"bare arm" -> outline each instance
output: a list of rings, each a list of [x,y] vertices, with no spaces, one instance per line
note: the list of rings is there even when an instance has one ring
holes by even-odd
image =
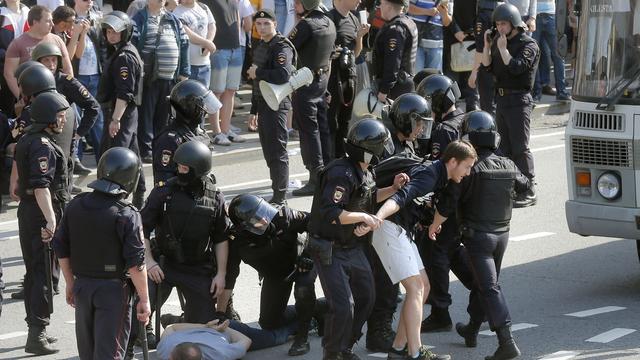
[[[4,71],[4,76],[9,87],[9,88],[16,99],[20,98],[20,91],[17,83],[17,79],[15,78],[14,73],[17,68],[19,64],[20,58],[16,57],[17,58],[5,58]]]
[[[34,190],[34,194],[37,203],[44,217],[47,222],[47,229],[51,231],[55,231],[56,226],[56,222],[55,213],[53,209],[52,202],[51,194],[49,188],[35,188]]]
[[[246,32],[251,32],[252,28],[252,18],[251,16],[247,16],[242,19],[242,23],[243,31]]]
[[[229,249],[229,245],[228,241],[224,241],[215,245],[215,253],[217,265],[217,271],[216,276],[222,276],[223,279],[226,275],[227,264]]]
[[[388,199],[382,206],[378,211],[376,215],[381,220],[383,220],[399,211],[400,210],[400,206],[392,199]]]
[[[115,106],[112,115],[112,119],[119,121],[122,117],[126,109],[127,105],[127,101],[119,98],[117,100],[116,98]]]
[[[149,302],[146,265],[145,267],[144,265],[140,271],[137,266],[133,266],[129,270],[130,277],[133,283],[141,302]]]
[[[227,306],[232,295],[232,290],[230,289],[225,289],[218,295],[216,303],[216,311],[226,313],[227,310]]]

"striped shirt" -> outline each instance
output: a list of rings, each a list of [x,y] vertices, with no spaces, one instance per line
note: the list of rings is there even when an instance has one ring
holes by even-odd
[[[149,14],[147,24],[147,31],[143,49],[143,56],[147,58],[154,55],[157,66],[157,72],[156,76],[158,79],[169,80],[173,79],[178,66],[180,51],[178,45],[178,40],[174,31],[169,21],[160,21],[165,13],[164,8],[159,15],[155,16]]]

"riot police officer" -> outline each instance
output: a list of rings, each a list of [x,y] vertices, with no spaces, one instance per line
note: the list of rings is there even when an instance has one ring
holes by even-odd
[[[320,8],[320,0],[295,0],[295,11],[302,18],[288,36],[299,55],[298,67],[308,67],[314,75],[313,81],[310,85],[297,90],[292,97],[294,127],[299,131],[301,152],[305,167],[309,172],[309,182],[302,187],[291,192],[295,196],[305,196],[314,195],[318,175],[325,163],[329,163],[331,143],[327,114],[326,94],[330,69],[330,58],[334,47],[336,36],[336,31],[334,23]]]
[[[260,327],[264,329],[276,329],[286,324],[291,314],[287,310],[287,304],[293,284],[296,302],[295,313],[298,326],[293,344],[288,352],[290,356],[302,355],[308,353],[310,349],[307,337],[311,320],[314,313],[316,298],[314,285],[317,274],[313,268],[313,261],[304,249],[306,244],[299,239],[299,235],[306,232],[310,214],[283,206],[277,209],[262,199],[254,195],[245,194],[236,196],[229,205],[229,216],[234,225],[234,237],[230,244],[229,258],[225,297],[230,295],[240,271],[240,260],[244,261],[258,272],[262,279],[262,286],[260,300]],[[220,300],[224,304],[224,296]]]
[[[129,337],[131,317],[143,322],[148,321],[150,310],[145,263],[144,241],[141,237],[142,224],[139,211],[124,199],[135,189],[141,170],[141,164],[137,155],[127,148],[115,147],[105,152],[99,161],[97,179],[87,186],[95,191],[78,195],[69,203],[53,241],[55,251],[60,260],[60,264],[66,281],[66,302],[75,308],[76,332],[78,352],[81,359],[104,358],[122,359],[125,354],[125,345]],[[135,317],[131,313],[131,301],[135,289],[139,298]]]
[[[269,202],[280,205],[284,204],[289,178],[289,160],[287,150],[288,133],[286,124],[287,120],[287,114],[291,108],[291,102],[289,96],[281,101],[276,111],[272,110],[265,101],[259,87],[259,82],[264,81],[277,85],[287,83],[295,68],[296,61],[295,50],[292,43],[275,29],[277,25],[275,15],[271,9],[264,9],[257,12],[254,16],[254,22],[261,39],[253,50],[253,63],[247,72],[249,78],[253,80],[252,106],[253,112],[257,115],[259,137],[264,157],[270,172],[270,177],[272,184],[273,195]]]
[[[482,56],[482,64],[490,68],[495,80],[496,94],[496,123],[501,136],[500,152],[514,161],[520,171],[533,182],[534,175],[534,163],[533,156],[529,147],[531,114],[534,103],[531,95],[540,54],[537,42],[525,33],[526,26],[515,6],[510,4],[500,4],[493,13],[493,20],[497,29],[497,33],[493,38],[490,30],[484,34],[485,47]],[[527,192],[520,194],[514,201],[514,207],[522,207],[534,205],[538,201],[532,186]]]
[[[368,170],[369,166],[383,156],[385,150],[391,153],[393,144],[388,131],[381,122],[373,118],[365,118],[354,125],[349,131],[345,146],[347,156],[333,161],[323,170],[313,201],[309,226],[309,248],[329,306],[325,319],[325,328],[323,341],[324,359],[356,358],[352,351],[352,347],[361,335],[361,330],[372,309],[375,295],[373,279],[371,268],[362,248],[368,240],[368,236],[360,237],[355,235],[354,230],[359,223],[364,223],[376,229],[381,222],[371,214],[377,201],[382,201],[392,195],[400,186],[400,180],[394,179],[394,185],[381,189],[376,189],[372,173]]]
[[[160,132],[153,141],[153,173],[155,186],[162,186],[168,180],[177,175],[177,166],[173,160],[174,153],[180,144],[192,140],[199,141],[210,147],[210,138],[201,126],[204,119],[207,115],[217,112],[222,105],[212,92],[200,82],[195,80],[184,80],[176,85],[171,91],[169,101],[175,112],[174,120]]]
[[[419,139],[427,139],[430,137],[433,120],[431,120],[431,108],[425,98],[415,93],[407,93],[398,97],[392,105],[384,121],[386,126],[390,129],[391,135],[394,145],[395,154],[403,153],[415,155],[414,144],[413,142]],[[385,158],[393,154],[386,154]]]
[[[216,298],[224,289],[228,249],[229,221],[225,211],[223,194],[217,188],[215,178],[210,172],[212,167],[212,154],[208,147],[199,141],[189,141],[180,145],[173,156],[173,161],[177,164],[178,174],[161,187],[155,187],[150,194],[144,207],[141,212],[148,257],[146,261],[149,277],[149,291],[152,301],[152,310],[163,305],[174,287],[178,288],[185,297],[184,321],[191,323],[205,323],[214,319],[216,310]],[[151,231],[155,231],[155,246],[152,252],[149,240]],[[156,291],[160,291],[160,303],[155,303]],[[147,338],[152,337],[151,329],[147,327]],[[134,331],[131,338],[137,336]]]
[[[40,355],[59,352],[49,344],[56,340],[46,335],[45,327],[49,325],[51,298],[44,293],[50,293],[50,284],[47,279],[51,273],[51,268],[47,269],[45,265],[53,262],[52,254],[47,251],[50,242],[62,213],[65,204],[69,199],[66,154],[55,142],[52,135],[63,131],[65,123],[65,112],[70,107],[64,96],[54,92],[46,92],[37,96],[32,105],[31,116],[32,124],[18,142],[16,147],[15,160],[18,177],[18,194],[20,201],[18,209],[19,235],[23,258],[25,263],[26,273],[24,282],[26,319],[29,329],[25,352]],[[49,261],[45,261],[45,256],[49,257]]]
[[[456,324],[456,330],[465,340],[467,347],[476,347],[479,327],[486,317],[489,322],[491,330],[497,333],[499,347],[493,355],[485,358],[492,360],[512,359],[521,354],[512,337],[510,327],[511,321],[507,305],[498,282],[502,260],[509,239],[509,226],[512,213],[512,194],[514,190],[519,193],[527,191],[531,184],[529,179],[521,174],[512,160],[494,154],[501,139],[492,116],[486,112],[474,111],[465,116],[463,132],[477,150],[479,158],[471,171],[471,175],[462,181],[458,205],[463,240],[469,257],[474,279],[474,286],[471,293],[469,306],[470,322],[465,325],[460,323]],[[437,227],[440,223],[437,219],[432,226]]]
[[[383,19],[387,21],[375,38],[375,46],[373,52],[373,60],[374,76],[378,91],[377,95],[379,100],[384,102],[388,99],[394,99],[400,95],[414,90],[412,77],[415,73],[415,63],[418,39],[418,32],[416,24],[403,12],[409,5],[408,0],[381,0],[380,8]]]
[[[101,151],[103,152],[112,147],[118,146],[128,148],[139,155],[137,136],[138,113],[137,108],[141,103],[142,97],[142,83],[143,63],[137,50],[130,42],[133,31],[133,25],[126,13],[115,11],[104,16],[102,20],[102,31],[106,44],[108,57],[104,65],[96,98],[101,104],[107,130],[103,132],[102,147]],[[143,173],[141,172],[136,191],[133,194],[132,204],[141,209],[145,191],[145,185]]]

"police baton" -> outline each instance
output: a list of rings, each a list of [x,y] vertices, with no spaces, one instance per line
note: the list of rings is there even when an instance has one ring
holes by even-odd
[[[141,339],[141,345],[143,352],[143,359],[145,360],[149,360],[149,353],[148,342],[146,334],[146,327],[144,322],[140,321],[138,321],[139,327],[139,333],[142,335],[138,337]]]
[[[161,287],[160,283],[156,284],[155,315],[155,331],[156,341],[159,341],[161,333],[161,324],[160,320],[161,314],[161,306],[162,300],[161,291]],[[158,263],[161,269],[164,268],[165,260],[165,255],[159,255]]]
[[[50,242],[44,242],[44,255],[45,277],[45,293],[48,305],[49,314],[53,314],[53,295],[52,272],[52,263],[51,258],[52,254],[52,250]]]

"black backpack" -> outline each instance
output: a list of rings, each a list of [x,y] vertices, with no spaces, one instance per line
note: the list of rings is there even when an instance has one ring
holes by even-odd
[[[377,188],[384,188],[393,185],[394,177],[398,174],[403,172],[408,174],[415,166],[425,166],[430,164],[431,162],[425,158],[421,158],[411,153],[400,153],[385,159],[373,167]]]

